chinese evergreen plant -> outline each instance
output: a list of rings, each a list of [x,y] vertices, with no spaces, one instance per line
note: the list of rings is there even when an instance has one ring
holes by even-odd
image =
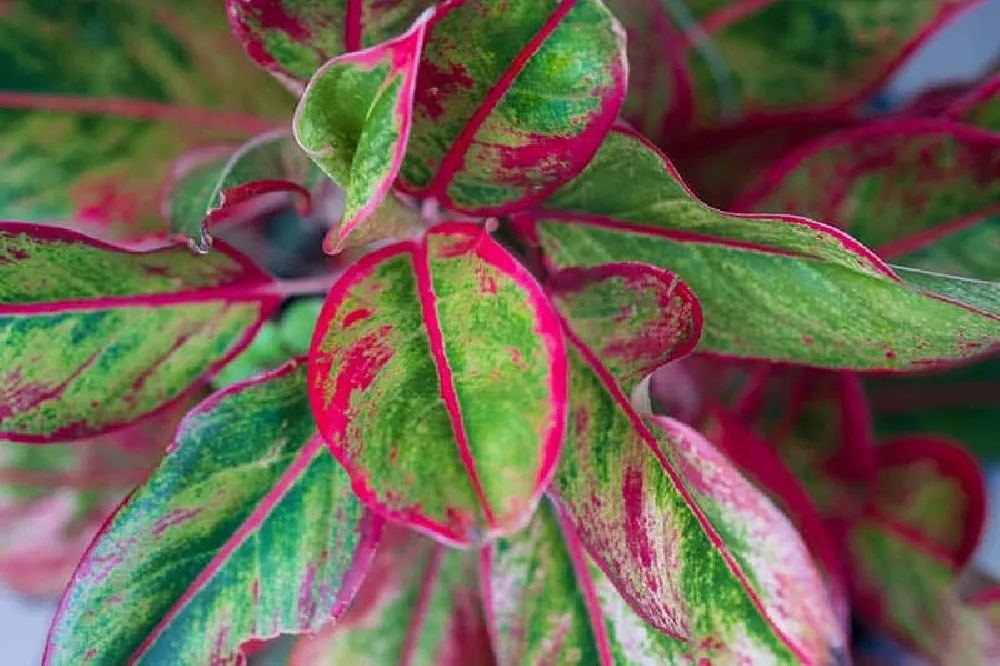
[[[1000,658],[1000,586],[969,577],[986,509],[978,457],[995,459],[1000,335],[1000,78],[952,85],[886,117],[872,101],[910,52],[978,2],[971,0],[545,0],[219,0],[13,1],[0,22],[2,171],[0,194],[0,373],[0,575],[28,594],[66,588],[46,646],[45,664],[232,664],[279,634],[297,634],[288,664],[842,664],[870,659],[860,633],[887,635],[937,664],[991,664]]]

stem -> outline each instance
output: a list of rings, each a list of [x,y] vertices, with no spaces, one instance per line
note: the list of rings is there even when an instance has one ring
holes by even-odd
[[[316,295],[321,294],[325,295],[342,275],[344,271],[337,271],[332,273],[327,273],[317,276],[287,280],[279,280],[274,287],[275,291],[285,298],[290,298],[296,296]]]

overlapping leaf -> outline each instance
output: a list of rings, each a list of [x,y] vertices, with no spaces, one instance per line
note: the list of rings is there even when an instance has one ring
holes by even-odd
[[[880,256],[909,267],[999,282],[1000,278],[1000,136],[946,121],[926,120],[890,120],[863,125],[831,135],[801,148],[775,164],[736,204],[737,210],[759,212],[776,210],[809,216],[835,224],[877,251]]]
[[[476,553],[453,550],[403,528],[388,527],[369,572],[349,611],[342,620],[329,626],[315,636],[305,636],[299,639],[289,658],[289,666],[393,666],[397,664],[416,666],[493,666],[494,660],[477,584],[478,569]]]
[[[293,123],[296,140],[315,162],[346,191],[346,196],[340,224],[324,241],[324,250],[334,253],[350,245],[358,245],[392,236],[403,236],[408,229],[420,226],[419,214],[404,207],[390,192],[404,159],[410,132],[418,66],[428,25],[434,13],[428,10],[400,37],[371,48],[342,55],[325,64],[310,81],[300,101]]]
[[[172,162],[188,147],[219,141],[238,141],[269,128],[288,115],[293,102],[287,94],[249,61],[228,28],[222,4],[200,0],[179,0],[168,5],[154,0],[98,0],[82,3],[17,0],[5,4],[0,34],[0,60],[8,64],[0,75],[0,134],[3,143],[4,185],[0,194],[0,218],[72,223],[104,236],[133,237],[162,228],[157,209],[160,186]]]
[[[517,215],[517,223],[538,241],[550,264],[555,268],[586,267],[622,261],[644,262],[676,272],[699,298],[706,322],[698,350],[731,357],[763,359],[851,369],[906,368],[986,353],[1000,341],[1000,284],[965,282],[945,276],[905,276],[918,283],[918,289],[902,281],[872,253],[835,227],[791,216],[741,216],[710,209],[693,198],[665,157],[628,129],[615,128],[584,172],[531,211]]]
[[[344,612],[366,572],[381,530],[381,520],[366,510],[351,492],[349,480],[327,451],[309,411],[304,364],[293,362],[271,375],[221,391],[190,413],[182,423],[165,459],[145,483],[125,501],[83,558],[63,599],[49,638],[44,664],[129,663],[169,663],[180,654],[191,663],[236,664],[244,641],[314,631]]]
[[[185,239],[199,252],[207,252],[212,243],[212,228],[217,225],[251,219],[260,211],[274,208],[274,204],[261,198],[267,195],[286,192],[295,196],[302,214],[308,214],[311,206],[311,192],[323,182],[323,174],[296,145],[287,130],[277,130],[259,136],[235,149],[221,146],[182,156],[168,182],[161,209],[173,235]]]
[[[449,223],[436,227],[419,240],[396,243],[369,255],[351,267],[332,289],[319,321],[310,356],[310,392],[319,426],[335,455],[352,476],[354,488],[365,503],[387,516],[453,544],[470,544],[521,528],[553,473],[565,431],[566,365],[564,345],[555,312],[530,274],[480,227],[472,224]]]
[[[0,231],[0,336],[3,351],[0,355],[0,434],[13,441],[48,441],[89,436],[146,416],[181,398],[205,374],[219,368],[251,339],[255,330],[281,300],[272,279],[232,249],[223,246],[210,257],[196,257],[185,247],[167,247],[143,253],[115,247],[67,229],[22,223],[2,223]]]
[[[1000,72],[954,103],[944,115],[956,121],[976,126],[992,132],[1000,132]]]

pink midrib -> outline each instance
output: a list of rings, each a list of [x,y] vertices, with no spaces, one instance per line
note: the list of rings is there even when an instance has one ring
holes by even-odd
[[[438,580],[445,554],[444,546],[436,544],[428,559],[427,565],[423,573],[417,599],[411,615],[399,661],[399,666],[411,666],[415,659],[420,640],[420,635],[423,629]]]

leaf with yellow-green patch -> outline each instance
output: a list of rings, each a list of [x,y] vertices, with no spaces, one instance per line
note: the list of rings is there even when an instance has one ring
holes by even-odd
[[[370,48],[341,55],[322,66],[311,79],[301,98],[293,120],[295,137],[302,149],[335,181],[345,190],[345,201],[340,224],[324,239],[324,249],[331,253],[391,236],[405,236],[409,230],[420,227],[420,218],[417,212],[408,208],[392,195],[391,188],[402,166],[410,133],[418,67],[429,23],[434,16],[434,10],[427,10],[403,36]]]
[[[388,526],[386,530],[364,584],[360,588],[350,609],[339,622],[331,624],[316,635],[299,638],[289,658],[289,666],[391,666],[399,663],[417,666],[493,666],[494,660],[479,593],[476,553],[450,549],[404,528]]]
[[[319,319],[310,354],[310,392],[317,421],[335,456],[351,475],[355,491],[365,503],[388,518],[413,527],[449,544],[467,545],[516,531],[526,523],[555,469],[565,430],[567,365],[558,317],[535,278],[480,227],[469,223],[446,223],[433,228],[421,239],[395,243],[370,254],[349,268],[332,289]]]
[[[905,368],[984,355],[1000,345],[1000,284],[968,282],[951,277],[905,273],[905,282],[871,252],[841,230],[800,217],[728,214],[705,206],[691,194],[667,159],[632,130],[616,127],[584,171],[533,210],[515,215],[515,225],[539,243],[551,268],[588,267],[617,262],[643,262],[675,272],[697,296],[704,314],[704,329],[697,351],[747,359],[759,359],[847,369]]]
[[[8,222],[0,224],[0,378],[0,435],[13,441],[42,442],[85,437],[122,426],[167,407],[187,394],[207,375],[219,369],[244,347],[282,298],[275,282],[241,254],[225,245],[208,257],[196,257],[186,247],[170,246],[144,252],[122,249],[65,228]]]
[[[329,454],[310,414],[305,365],[299,360],[261,378],[220,391],[197,407],[183,420],[163,461],[110,519],[83,558],[63,598],[48,638],[45,665],[101,663],[157,664],[175,662],[179,654],[190,663],[242,664],[239,646],[248,640],[315,631],[344,613],[366,573],[382,529],[381,519],[367,511],[352,493],[348,477]]]

